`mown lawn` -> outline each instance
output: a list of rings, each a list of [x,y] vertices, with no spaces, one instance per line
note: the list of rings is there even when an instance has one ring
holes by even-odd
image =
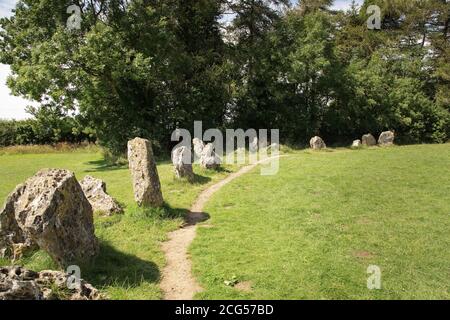
[[[213,197],[206,209],[212,218],[201,227],[191,249],[194,271],[205,290],[196,297],[202,299],[236,299],[240,298],[259,299],[450,299],[450,144],[365,149],[352,151],[343,149],[324,152],[300,151],[281,159],[280,172],[275,176],[262,176],[255,170],[226,186]],[[368,265],[380,266],[382,274],[382,289],[378,290],[367,290]],[[234,278],[241,283],[239,287],[228,286],[223,283]]]
[[[197,166],[194,170],[198,174],[196,184],[192,185],[174,179],[171,164],[167,162],[157,165],[161,181],[166,207],[160,210],[141,210],[134,203],[130,173],[127,167],[108,167],[99,152],[75,151],[68,153],[25,154],[0,155],[0,201],[2,202],[15,187],[42,168],[62,168],[74,171],[79,180],[88,174],[106,181],[108,192],[126,207],[126,214],[107,218],[95,215],[96,236],[101,240],[101,253],[92,265],[82,267],[82,277],[96,286],[113,299],[161,299],[161,293],[158,284],[161,270],[165,263],[163,254],[160,249],[160,242],[165,240],[168,232],[177,229],[182,222],[182,217],[190,207],[196,197],[207,185],[219,180],[228,174],[227,170],[234,170],[230,167],[219,173],[199,169]],[[41,251],[16,263],[38,271],[56,268],[47,254]],[[8,265],[10,261],[0,260],[0,265]]]

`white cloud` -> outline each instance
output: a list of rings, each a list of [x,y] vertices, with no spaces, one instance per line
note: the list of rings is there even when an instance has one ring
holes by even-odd
[[[10,68],[6,65],[0,64],[0,119],[25,119],[31,116],[25,112],[25,107],[34,103],[19,97],[13,96],[12,97],[10,89],[6,85],[6,81],[7,77],[10,73]]]
[[[15,0],[0,0],[0,17],[7,17],[11,16],[12,12],[10,11],[14,8],[17,1]]]
[[[338,10],[345,10],[349,9],[352,3],[352,0],[335,0],[333,4],[333,9]],[[354,2],[358,5],[362,5],[363,1],[364,0],[357,0]]]

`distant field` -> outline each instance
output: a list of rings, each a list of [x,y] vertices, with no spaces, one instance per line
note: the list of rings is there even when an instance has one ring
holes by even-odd
[[[88,174],[103,179],[107,184],[108,192],[127,207],[124,215],[107,218],[95,216],[96,234],[101,241],[101,252],[92,266],[82,268],[82,277],[114,299],[160,299],[159,279],[160,271],[164,264],[164,256],[160,249],[160,242],[165,240],[168,232],[177,229],[182,222],[182,216],[200,192],[209,184],[219,180],[228,174],[226,171],[215,173],[195,167],[195,172],[199,175],[195,185],[177,181],[173,178],[172,165],[168,163],[157,165],[167,206],[164,210],[140,210],[134,203],[130,173],[126,167],[108,167],[98,152],[79,150],[67,153],[57,152],[33,154],[27,149],[24,154],[0,155],[0,203],[19,184],[42,168],[62,168],[74,171],[79,180]],[[56,268],[46,253],[40,252],[15,263],[37,270]],[[10,262],[0,260],[0,265],[10,264]],[[8,152],[17,153],[16,149]]]
[[[351,151],[343,149],[324,152],[300,151],[281,159],[280,172],[277,176],[259,176],[259,169],[236,180],[214,195],[206,209],[211,218],[199,231],[191,249],[195,274],[206,291],[196,297],[203,299],[450,299],[450,144],[367,149]],[[367,290],[368,265],[380,266],[382,274],[382,290]],[[239,282],[235,287],[225,285],[224,281]]]

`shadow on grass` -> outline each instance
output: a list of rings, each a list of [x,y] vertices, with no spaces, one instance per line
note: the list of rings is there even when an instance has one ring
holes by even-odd
[[[165,203],[162,207],[153,208],[151,207],[137,207],[129,208],[128,213],[131,217],[141,219],[151,218],[168,219],[168,220],[172,219],[185,218],[189,211],[184,208],[172,208],[169,204]]]
[[[88,161],[86,164],[93,167],[84,171],[86,172],[102,172],[107,171],[120,170],[127,169],[127,165],[125,164],[112,164],[103,158],[102,160]]]
[[[211,177],[203,176],[198,174],[194,174],[194,176],[193,183],[196,184],[203,185],[208,183],[212,180]]]
[[[155,263],[143,260],[135,256],[118,251],[108,243],[104,241],[100,241],[100,251],[98,256],[89,264],[81,267],[83,278],[97,288],[107,287],[112,285],[122,287],[126,289],[140,286],[144,282],[157,282],[160,277],[159,269]]]

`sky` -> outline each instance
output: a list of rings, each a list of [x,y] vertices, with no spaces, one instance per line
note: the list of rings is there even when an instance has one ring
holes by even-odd
[[[19,97],[12,96],[10,89],[6,85],[6,80],[10,72],[9,66],[0,64],[0,119],[24,119],[30,117],[25,111],[25,107],[33,103]],[[15,6],[16,0],[0,0],[0,17],[7,17],[11,15],[11,11]],[[344,10],[348,8],[352,1],[350,0],[335,0],[334,9]],[[363,0],[356,0],[356,2],[360,4]]]

